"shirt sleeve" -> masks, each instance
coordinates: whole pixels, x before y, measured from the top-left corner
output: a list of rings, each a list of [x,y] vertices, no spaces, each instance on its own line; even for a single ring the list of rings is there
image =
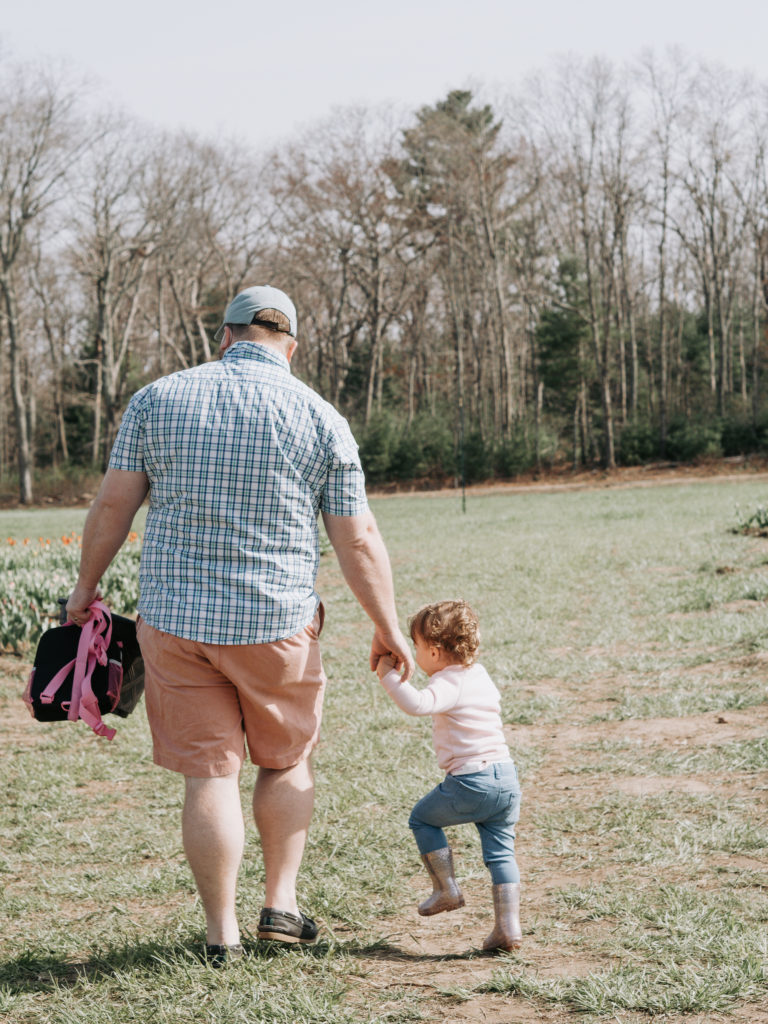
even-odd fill
[[[109,462],[109,468],[128,471],[146,472],[144,456],[144,430],[148,389],[144,388],[133,396],[123,416],[112,450]]]
[[[365,479],[359,458],[358,447],[346,420],[337,414],[329,441],[329,460],[326,480],[321,502],[321,510],[329,515],[344,516],[353,516],[365,513],[369,509],[365,489]]]
[[[444,678],[432,680],[428,686],[422,690],[416,690],[410,683],[401,681],[400,676],[396,670],[392,670],[381,679],[381,684],[397,705],[407,714],[414,716],[426,716],[444,712],[454,707],[459,697],[460,687],[456,681]]]

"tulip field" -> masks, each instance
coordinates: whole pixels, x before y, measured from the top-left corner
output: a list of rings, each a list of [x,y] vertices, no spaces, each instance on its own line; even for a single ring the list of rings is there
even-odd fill
[[[0,595],[0,651],[23,654],[33,650],[42,632],[58,619],[58,598],[68,596],[76,579],[80,556],[80,535],[73,531],[57,537],[7,537],[0,539],[0,575],[5,582]],[[142,539],[138,533],[132,532],[105,576],[103,583],[104,592],[109,594],[110,603],[123,614],[130,615],[135,612],[138,599],[138,571]]]

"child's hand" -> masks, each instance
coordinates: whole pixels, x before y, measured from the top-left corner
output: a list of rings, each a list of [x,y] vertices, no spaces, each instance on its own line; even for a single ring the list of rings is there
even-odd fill
[[[376,668],[376,671],[380,680],[388,673],[398,667],[396,661],[389,655],[380,655]]]

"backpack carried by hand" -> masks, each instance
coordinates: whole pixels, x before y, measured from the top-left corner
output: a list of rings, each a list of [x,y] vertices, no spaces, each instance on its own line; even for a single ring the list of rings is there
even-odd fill
[[[102,715],[111,713],[126,717],[137,704],[144,687],[144,668],[136,638],[135,622],[129,618],[112,614],[104,603],[96,600],[90,607],[91,617],[81,628],[71,622],[47,630],[40,639],[24,697],[32,715],[38,721],[83,720],[99,735],[111,740],[116,731],[103,722]]]

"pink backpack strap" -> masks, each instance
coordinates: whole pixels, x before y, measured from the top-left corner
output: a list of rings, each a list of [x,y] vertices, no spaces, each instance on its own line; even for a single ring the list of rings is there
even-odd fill
[[[106,619],[101,612],[95,613],[91,621],[95,621],[94,632],[89,645],[86,671],[81,681],[79,708],[79,717],[89,725],[97,735],[104,736],[110,740],[114,738],[116,730],[108,726],[103,722],[97,699],[92,690],[92,675],[97,663],[105,666],[108,660],[107,651],[111,637],[112,623],[108,612],[105,608]],[[103,633],[99,631],[106,623],[106,628]]]
[[[72,686],[72,692],[71,701],[67,718],[71,721],[78,721],[82,687],[82,682],[88,670],[88,664],[89,650],[94,631],[93,619],[90,619],[82,626],[77,651]]]
[[[111,741],[117,731],[103,723],[98,703],[92,688],[92,675],[97,664],[106,665],[108,660],[107,653],[112,631],[112,622],[109,610],[103,602],[96,601],[89,607],[92,612],[91,617],[82,627],[75,664],[72,689],[72,697],[68,713],[68,719],[74,721],[80,718],[90,726],[97,735],[104,736]]]
[[[42,692],[39,699],[44,704],[48,704],[52,703],[54,696],[67,677],[69,673],[75,664],[75,659],[72,659],[56,673]]]
[[[106,725],[101,718],[101,713],[96,699],[90,687],[90,683],[83,687],[84,692],[81,698],[80,707],[80,717],[97,735],[102,736],[109,740],[113,739],[116,733],[115,729]]]

